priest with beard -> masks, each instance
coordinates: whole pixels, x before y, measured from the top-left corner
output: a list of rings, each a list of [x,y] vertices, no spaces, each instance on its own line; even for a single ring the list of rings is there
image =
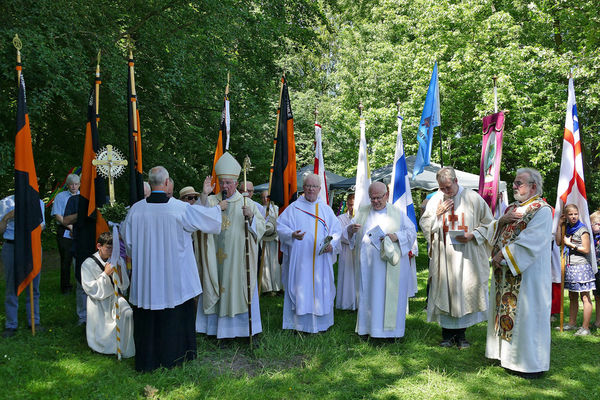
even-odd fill
[[[308,333],[315,333],[326,331],[334,322],[333,308],[336,291],[334,283],[333,265],[335,261],[335,255],[339,250],[339,243],[341,235],[341,226],[332,209],[319,196],[321,185],[319,177],[313,173],[305,176],[303,184],[304,194],[285,209],[278,219],[277,229],[283,254],[282,275],[285,291],[283,315],[283,328]]]
[[[485,357],[500,360],[500,365],[512,373],[528,379],[539,378],[549,369],[551,341],[550,323],[551,295],[551,275],[552,209],[542,198],[543,181],[539,172],[535,169],[523,168],[517,170],[513,186],[515,202],[510,205],[502,218],[465,235],[466,240],[485,241],[492,248],[492,267],[491,292]]]

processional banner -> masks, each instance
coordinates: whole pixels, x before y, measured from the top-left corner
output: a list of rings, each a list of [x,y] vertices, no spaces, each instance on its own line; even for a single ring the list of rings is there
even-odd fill
[[[498,203],[498,193],[500,166],[502,155],[502,147],[504,123],[505,118],[503,112],[499,112],[483,118],[483,127],[482,148],[480,168],[479,193],[490,207],[493,215],[495,214]]]

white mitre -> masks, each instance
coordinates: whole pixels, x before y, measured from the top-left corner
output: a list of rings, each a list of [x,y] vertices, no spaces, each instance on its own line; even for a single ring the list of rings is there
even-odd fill
[[[215,166],[215,171],[218,178],[227,179],[237,180],[240,174],[241,166],[229,152],[225,152],[218,160]]]

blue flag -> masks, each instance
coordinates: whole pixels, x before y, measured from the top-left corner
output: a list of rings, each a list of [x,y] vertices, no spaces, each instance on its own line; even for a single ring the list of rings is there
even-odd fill
[[[414,166],[412,180],[416,179],[416,175],[422,173],[425,166],[430,164],[431,151],[434,128],[440,125],[440,110],[439,89],[437,61],[434,66],[424,106],[420,122],[417,138],[419,146]]]

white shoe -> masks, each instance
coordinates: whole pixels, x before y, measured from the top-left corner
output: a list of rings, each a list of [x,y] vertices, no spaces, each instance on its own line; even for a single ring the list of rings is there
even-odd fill
[[[577,336],[587,336],[591,334],[589,329],[585,329],[582,327],[580,327],[574,335]]]

